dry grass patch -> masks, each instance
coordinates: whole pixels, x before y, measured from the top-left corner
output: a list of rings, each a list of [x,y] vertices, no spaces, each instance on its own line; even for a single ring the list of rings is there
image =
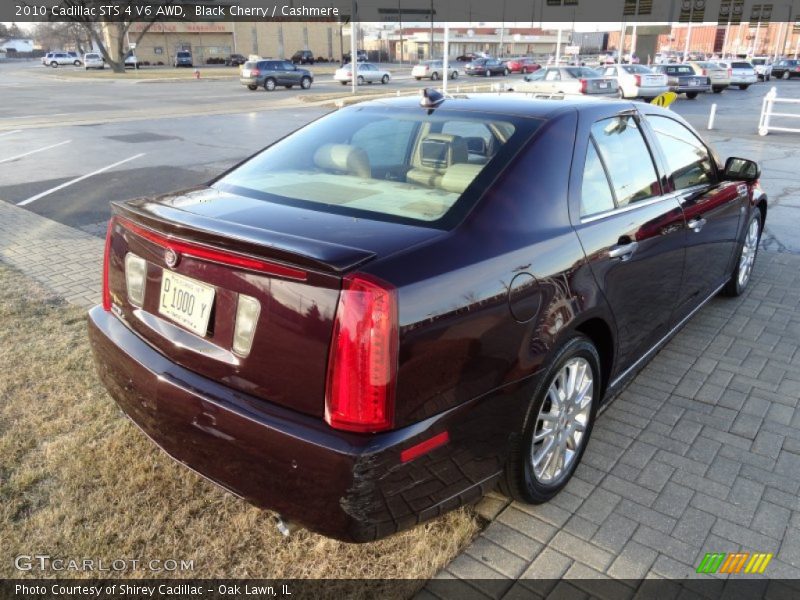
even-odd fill
[[[185,577],[315,578],[428,578],[455,556],[478,532],[478,519],[469,508],[456,511],[420,527],[372,544],[354,545],[338,542],[301,530],[286,540],[275,530],[272,513],[256,509],[226,493],[170,460],[120,414],[96,377],[86,337],[85,311],[65,305],[15,270],[0,265],[0,577],[7,578],[23,575],[13,570],[13,556],[40,553],[62,558],[129,559],[193,559],[194,571],[176,574]],[[407,596],[421,583],[413,581],[389,588],[393,595]],[[128,577],[154,576],[146,570],[116,573]]]

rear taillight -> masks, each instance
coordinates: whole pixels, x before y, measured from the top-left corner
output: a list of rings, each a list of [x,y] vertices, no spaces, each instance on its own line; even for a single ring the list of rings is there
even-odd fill
[[[584,94],[587,93],[588,87],[588,81],[585,79],[581,79],[579,80],[580,86],[580,93]]]
[[[247,356],[251,349],[260,313],[260,304],[257,299],[240,293],[238,300],[232,348],[236,353],[242,356]]]
[[[109,282],[110,256],[111,248],[111,243],[116,217],[112,217],[109,221],[107,231],[104,254],[103,274],[102,283],[102,305],[105,311],[110,311],[112,306]]]
[[[335,321],[328,365],[325,414],[326,421],[336,429],[360,432],[372,432],[390,429],[393,424],[398,352],[398,314],[396,290],[389,284],[365,274],[353,274],[344,278]]]
[[[704,76],[708,76],[708,74],[707,69],[703,68],[705,69],[702,69],[702,75]]]
[[[728,76],[729,78],[732,77],[732,70],[730,67],[728,70]]]
[[[642,79],[640,75],[636,75],[634,76],[635,78],[636,86],[639,87],[642,85]]]
[[[142,258],[130,252],[126,255],[124,263],[125,271],[126,287],[129,301],[134,305],[139,307],[143,306],[146,287],[147,271],[147,262]]]
[[[795,68],[795,72],[800,72],[800,66],[798,66]]]
[[[260,71],[257,69],[255,69],[250,71],[250,76],[254,77],[258,77],[260,75]]]

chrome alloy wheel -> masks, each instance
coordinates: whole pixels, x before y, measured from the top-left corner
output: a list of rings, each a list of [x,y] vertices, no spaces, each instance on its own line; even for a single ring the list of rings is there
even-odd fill
[[[548,485],[558,483],[570,470],[572,464],[586,440],[586,431],[589,423],[594,395],[593,373],[589,362],[581,357],[574,357],[564,365],[553,380],[542,403],[535,425],[531,449],[531,458],[534,477],[541,483]]]
[[[759,223],[757,219],[753,219],[750,224],[744,242],[739,263],[738,276],[738,286],[743,289],[749,280],[755,260],[759,238]]]

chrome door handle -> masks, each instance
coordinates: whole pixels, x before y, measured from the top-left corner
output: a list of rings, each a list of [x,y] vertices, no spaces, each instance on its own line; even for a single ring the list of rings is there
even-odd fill
[[[700,232],[707,222],[706,218],[700,218],[691,220],[687,223],[687,227],[692,230],[696,233]]]
[[[626,261],[631,258],[631,257],[638,247],[638,242],[633,242],[622,245],[618,245],[610,248],[608,254],[611,259],[619,259],[622,261]]]

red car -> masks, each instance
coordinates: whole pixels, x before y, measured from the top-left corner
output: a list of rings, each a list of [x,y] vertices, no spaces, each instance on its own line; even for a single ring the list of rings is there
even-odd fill
[[[553,497],[568,483],[583,455],[598,411],[715,294],[740,295],[750,280],[767,208],[755,162],[731,156],[725,163],[676,113],[644,103],[481,95],[446,98],[428,90],[422,101],[407,97],[366,103],[336,111],[280,140],[208,184],[177,193],[114,204],[106,242],[103,302],[89,313],[89,334],[100,377],[120,407],[147,436],[180,462],[250,502],[324,534],[356,543],[381,538],[479,498],[497,485],[516,500],[537,504]]]
[[[534,72],[540,69],[541,65],[535,62],[534,58],[527,57],[509,58],[506,64],[511,73],[520,73],[525,74]]]

